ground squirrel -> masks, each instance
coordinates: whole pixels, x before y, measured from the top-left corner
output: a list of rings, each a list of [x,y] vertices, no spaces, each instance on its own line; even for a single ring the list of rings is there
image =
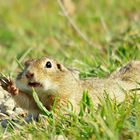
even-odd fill
[[[99,98],[102,97],[105,90],[107,94],[109,94],[110,98],[115,99],[119,102],[123,101],[125,97],[125,91],[133,90],[134,89],[138,89],[138,94],[139,92],[140,72],[140,61],[133,61],[111,74],[108,78],[102,79],[96,78],[92,78],[87,80],[83,80],[79,78],[79,73],[72,69],[67,68],[63,65],[54,60],[47,57],[43,57],[39,59],[33,59],[25,62],[25,67],[23,71],[19,73],[14,83],[10,79],[8,82],[8,86],[5,87],[4,83],[2,81],[2,86],[9,92],[10,92],[13,97],[18,105],[23,108],[27,109],[28,111],[36,114],[40,112],[32,96],[32,87],[35,89],[41,101],[45,107],[50,111],[56,97],[56,108],[60,110],[60,107],[64,106],[67,101],[71,102],[75,110],[79,110],[79,102],[81,101],[83,90],[87,90],[89,95],[96,107],[99,103]]]

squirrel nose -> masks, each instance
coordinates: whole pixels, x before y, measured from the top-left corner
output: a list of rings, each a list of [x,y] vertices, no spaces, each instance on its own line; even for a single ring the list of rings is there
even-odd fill
[[[35,74],[28,71],[26,74],[26,77],[29,79],[33,78],[34,75]]]

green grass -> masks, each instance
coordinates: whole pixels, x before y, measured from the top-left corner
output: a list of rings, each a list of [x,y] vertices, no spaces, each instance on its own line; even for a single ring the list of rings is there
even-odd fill
[[[0,72],[7,73],[15,77],[20,68],[17,63],[24,62],[26,59],[40,57],[46,55],[55,58],[67,66],[76,68],[80,70],[80,74],[82,78],[91,77],[106,77],[114,70],[131,60],[139,59],[140,55],[140,17],[139,10],[140,4],[139,0],[129,1],[131,0],[99,0],[98,2],[94,0],[75,0],[76,11],[72,18],[82,33],[84,33],[93,45],[91,45],[82,38],[79,35],[71,26],[65,16],[62,16],[62,12],[57,2],[52,0],[41,1],[39,0],[27,0],[21,1],[15,0],[7,1],[9,0],[1,1],[0,2]],[[35,122],[28,124],[19,119],[24,125],[17,126],[17,128],[12,128],[9,126],[6,130],[0,129],[0,137],[8,136],[8,139],[53,139],[56,134],[60,134],[71,139],[109,139],[114,140],[121,139],[140,139],[140,106],[138,98],[134,96],[130,101],[126,100],[123,104],[118,105],[107,97],[102,103],[102,105],[97,111],[92,105],[86,104],[87,107],[91,110],[90,113],[82,112],[80,116],[77,114],[71,112],[71,118],[69,119],[65,116],[60,115],[59,120],[53,120],[51,118],[48,125],[46,118],[42,119],[37,123]],[[96,45],[100,46],[100,49],[96,47]]]

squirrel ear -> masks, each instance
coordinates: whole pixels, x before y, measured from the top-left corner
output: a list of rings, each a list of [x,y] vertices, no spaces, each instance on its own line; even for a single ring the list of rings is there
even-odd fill
[[[79,78],[80,72],[81,71],[76,70],[78,69],[68,68],[68,70],[72,72],[77,78]]]
[[[57,63],[57,68],[61,71],[66,71],[66,68],[61,64]]]

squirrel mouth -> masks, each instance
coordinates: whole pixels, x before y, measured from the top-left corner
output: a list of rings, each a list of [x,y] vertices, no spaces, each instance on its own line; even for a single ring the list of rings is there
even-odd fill
[[[43,87],[41,86],[43,85],[38,82],[30,82],[29,81],[28,86],[33,87]]]

